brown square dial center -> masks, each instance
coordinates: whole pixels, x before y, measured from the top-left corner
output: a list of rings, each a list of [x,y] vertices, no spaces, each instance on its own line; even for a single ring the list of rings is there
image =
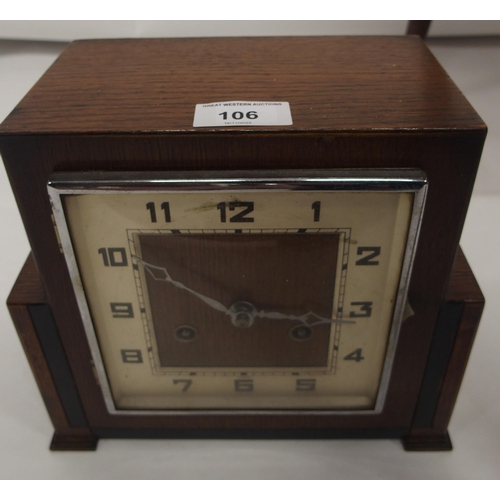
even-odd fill
[[[337,259],[338,234],[243,234],[139,235],[143,261],[167,270],[172,279],[205,296],[213,298],[227,307],[242,301],[253,305],[257,311],[278,312],[288,315],[301,316],[310,312],[325,318],[331,318]],[[331,324],[321,324],[311,327],[311,335],[302,340],[293,334],[293,329],[301,325],[301,321],[272,319],[257,317],[250,327],[236,327],[228,315],[211,307],[190,292],[156,277],[151,273],[145,273],[161,367],[327,367],[329,350]],[[182,327],[193,329],[192,337],[185,341],[178,335]]]

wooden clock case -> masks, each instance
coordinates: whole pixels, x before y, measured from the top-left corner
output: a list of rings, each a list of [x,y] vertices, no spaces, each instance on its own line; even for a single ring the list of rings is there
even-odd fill
[[[99,40],[73,42],[0,126],[0,149],[33,250],[7,302],[56,431],[50,449],[95,449],[99,438],[169,437],[310,438],[402,438],[406,449],[451,449],[447,428],[485,300],[458,246],[486,133],[483,122],[418,37],[294,37],[270,38]],[[250,413],[229,411],[222,415],[149,416],[108,414],[93,368],[92,359],[68,273],[53,223],[47,189],[48,176],[56,172],[108,172],[312,169],[340,169],[419,168],[427,174],[429,189],[408,297],[414,314],[403,322],[383,412],[369,415],[305,414],[299,411]],[[293,126],[193,128],[195,104],[239,100],[290,102]]]

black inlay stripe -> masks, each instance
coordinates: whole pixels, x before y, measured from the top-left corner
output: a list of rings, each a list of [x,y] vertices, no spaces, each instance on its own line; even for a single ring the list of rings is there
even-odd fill
[[[440,393],[441,382],[445,374],[460,324],[463,311],[463,303],[453,303],[449,302],[442,306],[438,317],[426,367],[412,427],[431,427],[436,409]]]
[[[29,313],[53,378],[54,383],[63,407],[69,422],[72,427],[88,427],[81,403],[73,378],[59,335],[56,325],[49,306],[46,304],[28,306]]]

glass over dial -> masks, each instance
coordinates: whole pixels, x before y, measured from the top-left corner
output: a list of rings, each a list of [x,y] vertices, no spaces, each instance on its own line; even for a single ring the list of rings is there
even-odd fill
[[[259,179],[248,173],[236,178],[215,173],[212,179],[182,180],[182,174],[157,179],[154,174],[91,176],[58,175],[49,185],[54,212],[82,316],[108,408],[111,413],[216,410],[262,410],[381,411],[405,301],[405,294],[424,200],[425,179],[420,171],[408,170],[397,172],[379,171],[348,171],[308,173],[307,180],[291,171]]]

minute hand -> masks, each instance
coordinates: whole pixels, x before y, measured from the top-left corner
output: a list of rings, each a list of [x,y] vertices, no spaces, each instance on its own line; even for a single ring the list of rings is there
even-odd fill
[[[190,288],[181,282],[172,278],[166,267],[157,266],[149,263],[136,256],[132,256],[132,259],[143,266],[145,271],[156,281],[162,281],[170,283],[180,289],[182,289],[190,293],[212,308],[229,316],[234,324],[237,319],[238,311],[227,307],[220,302],[197,291]],[[246,312],[254,318],[258,317],[276,320],[299,321],[309,327],[325,324],[356,323],[352,320],[348,320],[328,318],[323,317],[311,311],[299,316],[295,315],[290,315],[279,312],[267,312],[263,310],[258,311],[255,309]]]

